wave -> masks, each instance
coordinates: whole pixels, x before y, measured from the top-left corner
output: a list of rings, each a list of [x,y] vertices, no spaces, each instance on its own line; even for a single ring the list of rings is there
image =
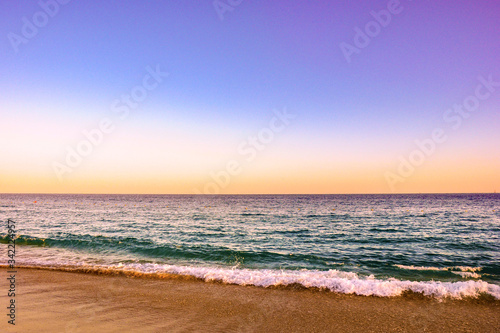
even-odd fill
[[[195,244],[187,245],[176,243],[159,244],[149,239],[140,239],[132,237],[119,236],[109,237],[101,235],[92,235],[88,234],[80,235],[66,233],[45,238],[20,234],[16,238],[16,246],[31,246],[41,248],[57,248],[72,251],[82,251],[92,254],[97,254],[135,256],[152,259],[162,259],[167,258],[175,260],[197,260],[214,263],[220,263],[231,265],[235,263],[256,264],[266,264],[278,262],[289,267],[297,268],[303,262],[325,264],[329,258],[311,254],[296,254],[274,250],[266,250],[254,251],[250,249],[235,249],[214,244]],[[0,236],[0,244],[7,244],[9,240],[9,235]]]
[[[460,276],[465,279],[468,278],[479,279],[482,275],[475,272],[481,271],[482,267],[457,266],[445,267],[435,267],[417,266],[409,265],[411,266],[399,265],[393,265],[399,268],[408,270],[427,271],[446,271]]]
[[[314,288],[344,294],[352,294],[366,296],[391,297],[400,296],[410,292],[439,299],[455,299],[478,298],[483,295],[488,295],[500,301],[500,286],[482,281],[476,281],[472,280],[455,282],[398,280],[394,278],[384,279],[378,279],[373,276],[360,276],[353,272],[347,272],[334,269],[326,271],[310,270],[281,270],[208,267],[187,266],[146,263],[122,263],[107,265],[67,264],[29,261],[29,262],[19,263],[18,267],[64,270],[86,272],[92,272],[102,274],[120,274],[134,276],[143,276],[160,277],[177,276],[189,278],[194,278],[208,282],[219,282],[244,286],[273,287],[300,285],[305,288]],[[5,263],[0,264],[6,267]]]
[[[467,272],[455,271],[451,271],[451,273],[458,275],[459,275],[464,278],[481,278],[481,275],[473,272]]]
[[[411,270],[432,271],[453,271],[468,272],[472,272],[481,271],[482,267],[457,266],[445,267],[434,267],[418,266],[408,265],[410,266],[402,265],[394,265],[394,266],[402,269]]]

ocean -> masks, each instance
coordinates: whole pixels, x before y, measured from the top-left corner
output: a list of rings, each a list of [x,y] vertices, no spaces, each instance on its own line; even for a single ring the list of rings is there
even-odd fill
[[[339,293],[387,297],[418,293],[433,298],[465,299],[482,297],[500,299],[500,194],[408,194],[386,195],[96,195],[48,194],[0,194],[0,219],[3,223],[0,232],[0,266],[8,265],[7,245],[9,241],[7,219],[15,221],[16,233],[15,267],[23,267],[138,276],[155,276],[159,278],[174,275],[190,276],[207,281],[219,281],[224,283],[265,287],[294,285]]]

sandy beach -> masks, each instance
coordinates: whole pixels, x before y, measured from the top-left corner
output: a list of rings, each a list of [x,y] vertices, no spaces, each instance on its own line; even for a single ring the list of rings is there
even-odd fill
[[[283,289],[270,289],[213,283],[171,278],[162,279],[101,275],[30,269],[18,269],[16,276],[16,326],[8,325],[5,314],[0,326],[2,331],[13,332],[87,332],[91,331],[110,332],[332,332],[498,332],[500,328],[500,302],[483,300],[473,301],[440,301],[415,296],[386,298],[340,295],[329,292],[289,288]],[[8,299],[5,292],[0,297],[4,313]],[[2,278],[1,289],[8,290],[7,279]],[[1,269],[2,276],[7,276],[7,269]]]

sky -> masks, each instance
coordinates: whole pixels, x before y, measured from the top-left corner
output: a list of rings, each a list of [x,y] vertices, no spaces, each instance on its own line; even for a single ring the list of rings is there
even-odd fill
[[[152,193],[156,194],[387,193],[463,193],[500,191],[500,3],[495,1],[278,1],[268,2],[241,0],[201,1],[111,1],[45,0],[0,2],[0,193]]]

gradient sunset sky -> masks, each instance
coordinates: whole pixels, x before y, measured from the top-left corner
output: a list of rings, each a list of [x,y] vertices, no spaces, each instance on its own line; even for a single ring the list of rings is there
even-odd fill
[[[75,0],[65,4],[49,0],[0,2],[0,139],[0,193],[362,193],[487,192],[500,191],[500,1],[284,1],[105,1],[97,3]],[[88,148],[84,131],[96,130],[104,119],[112,128]],[[67,162],[68,152],[79,148],[92,150],[71,168]],[[137,98],[127,105],[125,100],[133,91]],[[440,132],[438,143],[430,144],[435,131]],[[414,141],[427,142],[427,152]],[[156,79],[149,72],[168,73]]]

